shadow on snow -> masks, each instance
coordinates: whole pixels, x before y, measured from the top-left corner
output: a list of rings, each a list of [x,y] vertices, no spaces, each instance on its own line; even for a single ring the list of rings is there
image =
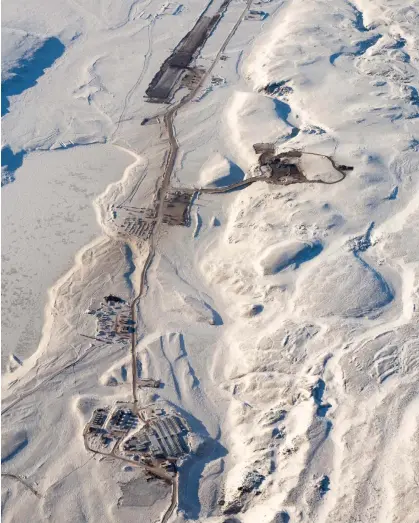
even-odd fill
[[[2,83],[1,106],[1,115],[3,116],[9,112],[9,102],[8,97],[20,95],[26,90],[36,85],[38,78],[42,76],[47,68],[51,67],[56,60],[64,53],[65,47],[63,43],[56,37],[49,37],[30,57],[21,59],[18,64],[9,71],[11,76]]]

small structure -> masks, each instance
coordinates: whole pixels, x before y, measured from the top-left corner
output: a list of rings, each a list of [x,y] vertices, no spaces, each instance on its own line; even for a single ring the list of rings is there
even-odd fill
[[[274,144],[268,143],[257,143],[253,145],[254,150],[256,154],[261,154],[266,152],[272,154],[272,156],[275,152],[275,148]]]
[[[106,302],[107,303],[109,304],[110,302],[119,303],[126,303],[124,302],[126,301],[121,298],[114,295],[109,295],[104,298]]]
[[[120,432],[126,432],[136,427],[138,423],[138,417],[130,408],[118,407],[113,412],[107,425],[107,429],[111,432],[115,431]]]
[[[215,75],[211,77],[211,85],[216,86],[222,85],[226,83],[226,79],[222,77]]]
[[[151,378],[142,378],[144,379],[139,379],[137,382],[139,388],[147,387],[152,388],[160,388],[161,384],[161,381],[159,380],[155,380]]]
[[[176,15],[180,13],[182,11],[183,5],[175,2],[165,2],[167,3],[163,4],[160,10],[160,15]]]
[[[135,236],[139,238],[144,240],[148,240],[152,233],[155,221],[154,222],[154,217],[148,218],[141,215],[139,217],[131,216],[126,217],[121,227],[124,231],[124,236]]]
[[[186,71],[182,78],[181,85],[185,87],[190,89],[194,89],[201,81],[205,75],[206,71],[200,67],[189,67]]]
[[[95,410],[93,414],[92,419],[90,423],[90,426],[94,428],[102,428],[104,425],[107,419],[109,411],[109,409],[105,408],[100,408],[96,410]]]
[[[291,86],[287,85],[288,81],[274,82],[270,83],[261,89],[264,93],[268,95],[276,98],[280,97],[285,100],[287,100],[288,95],[293,92],[293,88]]]

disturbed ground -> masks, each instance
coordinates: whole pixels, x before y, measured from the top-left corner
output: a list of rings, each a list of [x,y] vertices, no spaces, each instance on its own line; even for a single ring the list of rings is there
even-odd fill
[[[172,115],[177,154],[169,157],[174,143],[163,117],[167,104],[147,104],[143,97],[156,72],[199,18],[203,6],[194,3],[164,7],[145,2],[82,4],[62,0],[52,7],[44,0],[41,6],[6,5],[2,13],[8,38],[3,128],[6,160],[2,172],[6,245],[4,251],[5,347],[3,351],[3,467],[2,504],[4,521],[158,521],[171,503],[169,487],[158,480],[148,481],[141,469],[86,453],[81,433],[94,408],[132,397],[132,362],[140,380],[159,379],[162,388],[137,390],[141,405],[161,398],[174,405],[198,436],[193,458],[179,464],[179,493],[172,521],[259,522],[416,522],[418,510],[418,316],[419,296],[417,175],[419,171],[418,2],[294,0],[253,3],[245,17],[243,2],[231,2],[173,97],[173,104],[197,88],[191,101]],[[135,354],[125,344],[91,341],[96,326],[85,310],[110,292],[132,301],[145,286],[138,303]],[[273,144],[275,154],[303,151],[298,164],[305,183],[249,183],[262,166],[254,144]],[[152,228],[165,164],[173,160],[157,230]],[[30,62],[34,72],[18,90],[10,79]],[[354,168],[337,174],[323,158]],[[153,256],[143,279],[152,244]]]

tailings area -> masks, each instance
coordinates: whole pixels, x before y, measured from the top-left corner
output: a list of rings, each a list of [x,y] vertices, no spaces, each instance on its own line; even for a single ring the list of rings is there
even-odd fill
[[[168,103],[171,99],[176,86],[183,75],[187,71],[193,66],[193,61],[197,56],[199,51],[214,30],[228,6],[231,0],[224,0],[221,4],[218,2],[211,3],[198,19],[194,26],[181,41],[170,56],[165,60],[160,69],[154,77],[146,91],[148,101],[159,103]]]

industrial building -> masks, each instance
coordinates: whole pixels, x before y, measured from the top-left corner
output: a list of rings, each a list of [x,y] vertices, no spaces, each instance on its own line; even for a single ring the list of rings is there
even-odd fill
[[[140,430],[124,442],[123,450],[127,452],[138,452],[151,455],[156,458],[177,458],[189,452],[189,448],[186,437],[189,432],[185,422],[181,420],[179,416],[173,415],[160,415],[147,422]]]

